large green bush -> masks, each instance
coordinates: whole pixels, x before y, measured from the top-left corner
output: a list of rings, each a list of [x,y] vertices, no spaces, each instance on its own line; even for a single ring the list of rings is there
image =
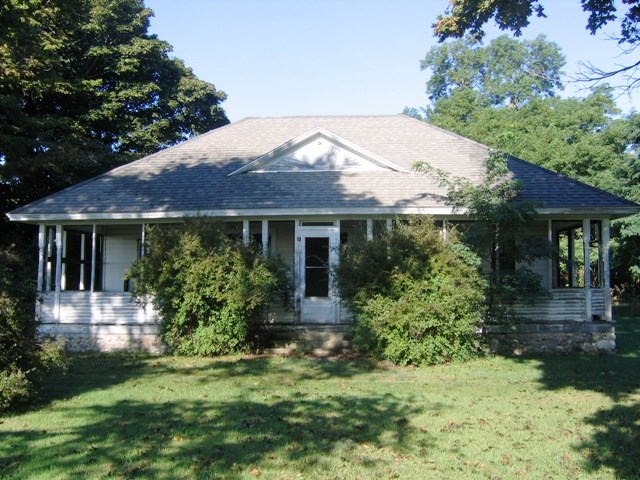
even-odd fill
[[[45,375],[53,367],[65,365],[62,343],[50,340],[38,341],[35,311],[36,286],[32,252],[26,250],[20,251],[13,246],[0,249],[0,412],[10,407],[28,402],[34,398]]]
[[[256,246],[245,246],[225,235],[223,224],[204,217],[187,218],[180,225],[156,225],[148,228],[146,238],[147,254],[135,263],[128,275],[134,281],[133,294],[144,301],[149,295],[162,317],[161,332],[164,341],[178,354],[191,355],[222,355],[242,351],[249,345],[249,327],[265,318],[266,310],[273,301],[291,302],[291,283],[285,266],[277,259],[264,257]]]
[[[336,277],[341,296],[347,303],[355,318],[353,340],[355,348],[378,359],[387,359],[399,364],[433,364],[471,357],[479,351],[479,332],[483,319],[484,281],[478,272],[479,258],[453,236],[445,241],[430,218],[414,218],[405,223],[399,222],[393,230],[369,241],[351,241],[343,248],[340,265],[336,269]]]

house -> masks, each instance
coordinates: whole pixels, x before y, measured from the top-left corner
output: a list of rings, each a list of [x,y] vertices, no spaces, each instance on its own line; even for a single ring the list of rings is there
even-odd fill
[[[279,254],[295,273],[295,311],[274,311],[270,321],[292,324],[338,324],[350,321],[328,279],[330,266],[338,261],[338,245],[359,232],[370,237],[391,226],[393,220],[409,214],[430,215],[446,230],[449,223],[466,218],[443,200],[446,193],[430,176],[414,171],[412,166],[419,161],[478,182],[482,179],[488,147],[403,115],[383,116],[343,116],[246,118],[116,169],[11,212],[9,219],[39,225],[38,310],[42,333],[64,335],[73,349],[158,348],[158,317],[150,306],[142,307],[132,302],[124,272],[143,252],[145,225],[163,222],[179,222],[184,216],[207,215],[225,220],[231,233]],[[518,159],[509,158],[508,165],[513,176],[523,182],[522,198],[542,200],[537,221],[531,225],[529,234],[551,240],[568,254],[568,259],[539,260],[534,266],[552,297],[519,310],[531,321],[512,332],[495,327],[490,333],[525,350],[611,350],[616,348],[609,280],[609,254],[610,220],[639,212],[639,206],[631,202]],[[585,257],[590,268],[579,266]]]

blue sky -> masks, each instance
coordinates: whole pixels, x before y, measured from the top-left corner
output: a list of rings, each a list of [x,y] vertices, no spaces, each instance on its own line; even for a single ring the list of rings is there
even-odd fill
[[[223,106],[232,122],[248,116],[335,114],[379,114],[400,113],[405,106],[425,106],[428,100],[424,91],[428,73],[420,70],[419,63],[430,47],[436,44],[431,27],[437,15],[446,9],[449,0],[184,0],[145,0],[146,5],[156,12],[149,30],[174,46],[173,54],[183,59],[199,78],[213,83],[229,95]],[[544,3],[548,18],[534,20],[524,34],[524,38],[533,38],[540,33],[559,44],[567,58],[567,80],[578,71],[580,60],[606,68],[625,62],[615,42],[606,38],[606,32],[591,37],[585,29],[587,15],[580,9],[578,0],[549,0]],[[625,94],[617,99],[622,110],[640,109],[640,94],[630,98]],[[568,83],[564,95],[584,95],[583,86]],[[490,27],[488,38],[503,33]]]

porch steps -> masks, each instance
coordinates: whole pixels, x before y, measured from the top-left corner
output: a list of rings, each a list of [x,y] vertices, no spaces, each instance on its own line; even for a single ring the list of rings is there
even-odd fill
[[[264,351],[268,353],[288,355],[297,353],[324,356],[349,352],[351,347],[351,324],[331,324],[327,325],[307,324],[303,325],[297,324],[268,325],[261,329],[262,337],[266,339]]]

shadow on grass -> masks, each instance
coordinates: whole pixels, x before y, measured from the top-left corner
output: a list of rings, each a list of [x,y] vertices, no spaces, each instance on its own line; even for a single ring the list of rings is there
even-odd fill
[[[318,359],[308,358],[300,368],[293,370],[278,357],[252,357],[225,359],[200,359],[193,362],[198,365],[189,365],[188,358],[181,364],[163,361],[167,357],[157,357],[144,354],[113,353],[109,354],[79,354],[71,356],[69,368],[64,378],[54,375],[45,382],[44,393],[38,404],[28,407],[28,411],[45,407],[53,400],[68,399],[85,392],[104,390],[133,379],[142,380],[149,376],[154,377],[164,374],[192,375],[197,377],[199,383],[206,384],[220,379],[234,377],[250,378],[281,373],[286,374],[289,382],[320,380],[331,378],[352,378],[384,367],[366,359],[361,359],[345,361],[322,358]]]
[[[57,434],[64,437],[56,440],[48,432],[28,430],[0,434],[0,456],[5,459],[0,467],[0,474],[27,477],[49,472],[53,476],[62,475],[80,478],[97,475],[101,476],[163,478],[208,477],[256,475],[254,464],[271,465],[277,470],[291,460],[317,474],[331,468],[326,460],[340,458],[346,463],[354,461],[351,454],[358,445],[367,444],[375,448],[390,448],[401,453],[411,432],[408,418],[420,412],[390,395],[375,397],[327,397],[319,399],[299,395],[299,398],[264,403],[244,400],[218,402],[201,400],[159,403],[122,400],[106,406],[91,406],[66,413],[70,420],[69,426]],[[29,472],[19,469],[24,462],[29,467]]]
[[[571,387],[577,390],[600,392],[608,396],[616,403],[612,408],[599,411],[584,420],[586,424],[592,425],[595,429],[593,436],[579,444],[577,448],[585,457],[584,469],[588,472],[595,472],[603,468],[613,470],[617,478],[640,478],[640,404],[637,400],[640,390],[640,310],[627,307],[618,307],[615,312],[617,355],[540,356],[534,359],[518,359],[519,362],[537,361],[542,374],[540,381],[544,389],[555,390]]]

